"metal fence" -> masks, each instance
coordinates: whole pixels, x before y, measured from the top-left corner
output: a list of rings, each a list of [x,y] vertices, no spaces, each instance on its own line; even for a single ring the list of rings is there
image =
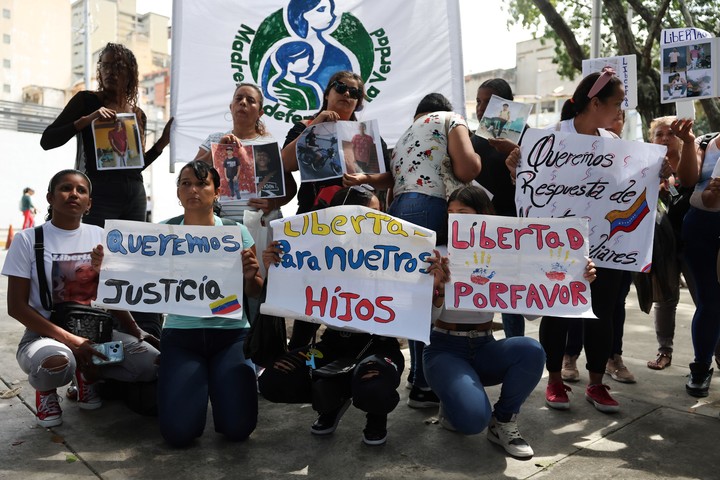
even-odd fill
[[[48,125],[53,122],[62,110],[58,108],[48,107],[34,104],[5,101],[0,101],[0,129],[41,134]]]

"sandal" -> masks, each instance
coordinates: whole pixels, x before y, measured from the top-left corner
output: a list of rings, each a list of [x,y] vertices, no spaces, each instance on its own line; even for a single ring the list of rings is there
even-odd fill
[[[647,361],[647,367],[654,370],[662,370],[671,365],[672,359],[672,355],[666,353],[658,352],[656,359],[651,361]]]

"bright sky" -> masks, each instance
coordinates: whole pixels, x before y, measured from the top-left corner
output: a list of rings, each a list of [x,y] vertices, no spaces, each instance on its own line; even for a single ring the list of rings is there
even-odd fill
[[[515,66],[515,44],[519,41],[530,39],[531,35],[516,27],[512,32],[507,29],[507,14],[502,10],[507,2],[503,0],[459,0],[460,8],[463,45],[463,60],[465,73],[475,73],[500,68],[510,68]],[[140,14],[152,11],[172,18],[172,0],[137,0],[137,9]]]

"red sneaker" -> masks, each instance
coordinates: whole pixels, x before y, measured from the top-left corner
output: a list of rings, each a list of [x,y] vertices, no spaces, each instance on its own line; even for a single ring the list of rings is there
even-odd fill
[[[556,382],[547,384],[545,398],[545,402],[547,406],[554,409],[565,410],[570,409],[570,404],[567,392],[572,391],[570,387],[561,382]]]
[[[62,411],[59,404],[59,398],[55,390],[51,390],[44,392],[36,391],[36,421],[39,426],[46,428],[62,425]]]
[[[83,373],[78,370],[76,371],[77,397],[78,405],[81,409],[92,410],[102,407],[102,400],[96,388],[96,382],[91,382],[87,380]]]
[[[619,411],[619,403],[611,397],[609,393],[610,387],[604,384],[595,384],[587,386],[585,396],[588,401],[594,405],[597,410],[606,413],[614,413]]]

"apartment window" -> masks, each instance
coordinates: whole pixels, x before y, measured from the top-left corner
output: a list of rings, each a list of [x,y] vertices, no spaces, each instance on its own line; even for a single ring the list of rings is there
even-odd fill
[[[11,63],[10,59],[3,59],[3,67],[6,68],[11,68]]]
[[[8,34],[3,34],[3,43],[8,44],[12,43],[11,42],[11,36]]]
[[[3,87],[3,92],[6,93],[11,93],[11,85],[9,84],[4,84]]]
[[[9,9],[5,9],[4,7],[3,12],[3,18],[9,19],[10,17],[11,19],[11,13]]]

